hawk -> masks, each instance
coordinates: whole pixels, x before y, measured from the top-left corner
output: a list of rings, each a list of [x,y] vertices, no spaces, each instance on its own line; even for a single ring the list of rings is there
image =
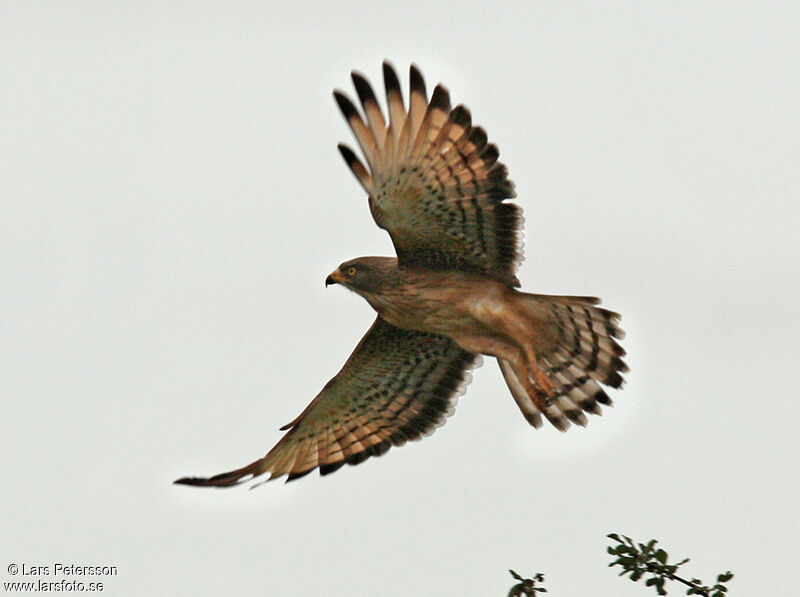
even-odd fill
[[[516,196],[505,166],[498,162],[498,150],[481,127],[472,125],[470,112],[462,105],[451,108],[448,91],[439,84],[429,99],[419,68],[410,66],[410,93],[406,107],[398,78],[390,62],[383,63],[387,116],[382,111],[370,83],[356,71],[351,74],[362,111],[342,92],[334,90],[334,97],[354,135],[366,164],[347,145],[339,144],[339,151],[366,193],[374,222],[389,233],[398,257],[361,257],[342,263],[324,282],[340,285],[364,297],[378,316],[345,364],[297,418],[280,429],[288,431],[265,456],[241,468],[207,478],[187,477],[175,483],[206,486],[230,486],[266,473],[296,479],[318,468],[323,476],[346,464],[355,464],[434,431],[452,411],[457,398],[471,379],[470,372],[482,355],[495,357],[511,395],[529,424],[540,428],[543,417],[563,432],[572,424],[587,425],[586,413],[597,414],[612,401],[600,385],[620,388],[626,371],[618,314],[597,306],[600,300],[592,297],[539,295],[521,292],[515,272],[521,259],[521,208],[507,200]]]

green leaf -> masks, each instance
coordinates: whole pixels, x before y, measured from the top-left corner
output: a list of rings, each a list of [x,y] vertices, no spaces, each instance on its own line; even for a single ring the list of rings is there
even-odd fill
[[[655,558],[662,564],[666,564],[668,556],[667,552],[662,549],[658,549],[655,554]]]

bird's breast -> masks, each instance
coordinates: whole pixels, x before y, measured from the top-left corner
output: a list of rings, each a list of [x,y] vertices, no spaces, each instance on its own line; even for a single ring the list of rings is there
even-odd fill
[[[412,276],[404,276],[394,285],[364,296],[374,309],[389,323],[401,328],[452,336],[480,324],[476,315],[479,311],[496,308],[503,303],[499,296],[504,290],[501,284],[481,276],[468,276],[455,272],[451,275],[445,272],[416,273]]]

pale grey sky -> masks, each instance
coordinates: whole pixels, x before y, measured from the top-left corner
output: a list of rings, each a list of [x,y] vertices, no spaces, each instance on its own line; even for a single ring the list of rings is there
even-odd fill
[[[607,569],[606,532],[658,538],[673,555],[693,557],[686,574],[708,578],[730,567],[733,595],[790,595],[800,526],[797,510],[800,406],[796,386],[800,257],[796,232],[800,218],[800,7],[795,3],[645,3],[411,2],[370,6],[360,1],[289,8],[286,3],[4,2],[0,8],[0,407],[3,490],[0,494],[0,581],[13,581],[7,565],[106,564],[118,566],[118,576],[105,579],[107,595],[504,595],[513,582],[506,569],[544,573],[553,596],[638,596],[652,593]],[[408,62],[418,63],[430,87],[442,81],[498,145],[525,211],[526,256],[519,277],[530,292],[597,295],[622,315],[631,372],[613,407],[583,430],[530,429],[518,412],[493,361],[487,358],[451,419],[431,437],[327,477],[220,491],[172,486],[178,476],[226,471],[260,457],[344,361],[374,316],[362,298],[322,282],[339,262],[357,255],[392,253],[389,238],[371,222],[363,192],[339,157],[335,143],[352,139],[330,96],[334,86],[350,91],[349,71],[355,67],[380,86],[380,62],[386,57],[406,76]]]

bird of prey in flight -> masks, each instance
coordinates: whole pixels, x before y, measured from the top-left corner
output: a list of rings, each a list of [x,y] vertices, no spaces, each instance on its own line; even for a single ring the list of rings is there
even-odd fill
[[[516,271],[521,258],[521,208],[507,200],[516,196],[505,166],[498,162],[498,150],[480,126],[473,126],[470,113],[462,104],[452,109],[448,91],[439,84],[429,98],[419,68],[410,66],[410,92],[406,106],[395,69],[386,61],[383,66],[387,113],[383,112],[369,82],[357,72],[351,73],[361,110],[343,93],[335,90],[334,97],[354,135],[365,161],[346,145],[339,144],[340,153],[367,194],[374,222],[389,233],[398,257],[360,257],[342,263],[324,283],[341,285],[362,296],[378,315],[343,367],[297,417],[281,429],[287,432],[265,456],[241,468],[207,478],[186,477],[175,483],[204,486],[230,486],[269,472],[270,479],[286,475],[290,481],[318,468],[322,476],[433,432],[452,411],[457,398],[471,378],[470,371],[483,354],[496,358],[509,391],[525,418],[534,428],[542,426],[542,416],[562,432],[572,424],[587,425],[586,413],[600,414],[600,406],[612,403],[600,384],[616,388],[623,384],[625,350],[615,340],[623,337],[618,314],[597,306],[599,298],[532,294],[520,292]]]

